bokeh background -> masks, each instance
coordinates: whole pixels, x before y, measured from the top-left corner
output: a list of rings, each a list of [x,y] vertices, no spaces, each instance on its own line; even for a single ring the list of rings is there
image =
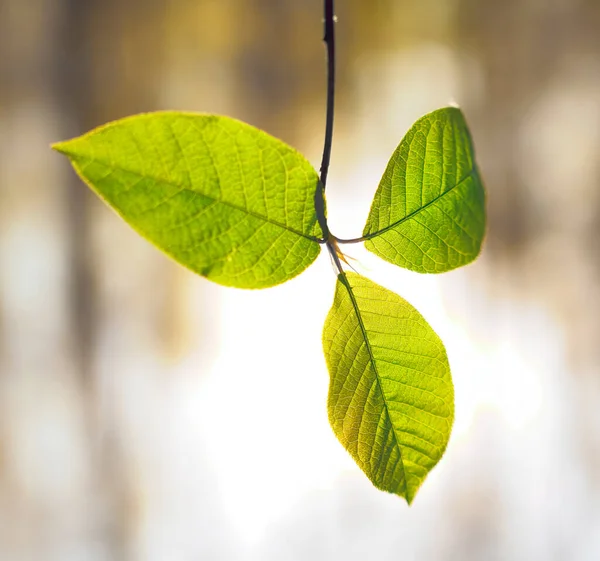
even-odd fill
[[[597,561],[600,557],[600,4],[597,0],[338,0],[338,110],[328,194],[331,227],[340,237],[358,236],[386,161],[415,118],[452,101],[461,105],[470,123],[488,193],[489,228],[483,254],[474,265],[437,277],[400,271],[355,246],[346,246],[358,269],[408,299],[421,310],[446,343],[456,385],[456,422],[446,456],[430,475],[410,509],[400,498],[375,491],[335,439],[326,419],[327,374],[320,343],[322,325],[332,299],[335,278],[325,253],[307,272],[285,285],[261,292],[220,288],[176,265],[135,234],[78,181],[65,159],[49,149],[49,144],[129,114],[165,108],[224,113],[249,122],[295,145],[318,167],[324,130],[325,76],[321,0],[0,0],[0,558],[4,561],[115,561],[260,560]]]

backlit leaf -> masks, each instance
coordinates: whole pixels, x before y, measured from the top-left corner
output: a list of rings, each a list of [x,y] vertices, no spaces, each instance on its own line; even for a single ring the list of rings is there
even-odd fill
[[[329,420],[337,437],[376,487],[403,497],[410,503],[427,474],[438,463],[447,445],[454,417],[453,387],[445,349],[440,339],[415,308],[396,294],[355,273],[347,273],[338,277],[334,302],[325,322],[323,337],[324,350],[330,375],[328,406]]]
[[[67,155],[82,179],[139,233],[186,267],[220,284],[244,288],[263,288],[281,283],[297,275],[315,260],[320,250],[318,240],[322,235],[315,213],[314,198],[318,180],[317,173],[303,156],[284,143],[253,127],[228,117],[178,112],[160,112],[131,117],[105,125],[73,140],[56,144],[53,148]]]
[[[433,112],[419,119],[408,132],[390,159],[375,196],[363,234],[366,248],[391,263],[422,273],[441,273],[464,265],[474,260],[479,253],[485,232],[485,196],[475,161],[472,141],[462,112],[458,108],[448,107]]]

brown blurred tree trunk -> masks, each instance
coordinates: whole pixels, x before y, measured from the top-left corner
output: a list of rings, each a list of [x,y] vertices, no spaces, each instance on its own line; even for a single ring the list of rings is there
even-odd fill
[[[51,74],[57,107],[64,119],[63,138],[76,136],[107,121],[133,113],[155,109],[164,44],[161,23],[165,4],[163,0],[119,2],[115,0],[65,0],[60,11],[61,16],[57,28],[57,46]],[[98,308],[102,300],[99,274],[103,265],[95,260],[94,228],[96,211],[105,212],[100,202],[74,174],[69,174],[65,191],[65,204],[68,210],[67,242],[70,256],[70,320],[74,358],[85,401],[92,456],[94,497],[102,497],[103,505],[94,505],[100,514],[96,530],[102,543],[109,547],[109,557],[116,560],[128,558],[128,530],[131,526],[132,492],[123,469],[123,452],[120,448],[117,423],[103,407],[103,388],[98,376],[98,326],[103,322]]]

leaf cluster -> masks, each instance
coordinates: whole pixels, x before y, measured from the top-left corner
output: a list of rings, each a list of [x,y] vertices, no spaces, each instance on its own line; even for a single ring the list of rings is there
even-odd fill
[[[335,298],[324,325],[323,346],[330,377],[328,404],[329,420],[337,437],[377,488],[400,495],[410,503],[429,471],[437,464],[447,445],[454,417],[454,393],[447,356],[442,342],[420,313],[401,297],[362,276],[343,270],[340,244],[363,242],[368,250],[391,263],[421,273],[442,273],[469,263],[479,254],[485,230],[484,192],[476,164],[471,138],[462,111],[448,106],[424,116],[415,123],[391,157],[375,195],[362,236],[351,240],[336,239],[326,224],[324,191],[316,171],[299,152],[264,132],[242,122],[223,116],[176,112],[142,114],[113,122],[72,140],[55,144],[53,148],[66,155],[84,182],[140,234],[182,265],[221,285],[242,288],[266,288],[288,281],[306,269],[317,257],[324,244],[330,251],[338,268]]]

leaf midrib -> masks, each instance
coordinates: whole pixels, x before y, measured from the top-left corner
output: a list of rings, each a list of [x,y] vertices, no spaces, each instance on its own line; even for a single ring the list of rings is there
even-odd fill
[[[224,200],[213,197],[195,189],[177,184],[170,180],[159,177],[154,177],[146,175],[138,171],[129,169],[125,167],[111,165],[100,159],[96,158],[89,158],[71,154],[70,157],[75,160],[99,164],[110,170],[120,171],[140,177],[138,178],[161,182],[169,186],[180,189],[179,193],[185,191],[198,194],[205,198],[244,213],[300,236],[316,243],[322,243],[318,237],[309,235],[264,216]],[[159,206],[146,210],[150,211],[153,210]],[[316,222],[316,218],[313,225],[313,227]]]
[[[433,199],[428,203],[402,218],[380,230],[373,233],[363,234],[362,239],[366,241],[383,234],[391,229],[392,229],[411,219],[429,207],[433,205],[448,194],[452,192],[470,178],[475,175],[476,169],[474,166],[469,172],[469,173],[459,180],[456,184]]]
[[[400,461],[402,466],[404,483],[404,489],[405,497],[410,504],[411,500],[408,489],[408,482],[402,452],[402,448],[393,422],[392,422],[386,396],[383,390],[380,377],[368,337],[366,328],[364,324],[360,310],[351,286],[345,273],[341,272],[339,276],[343,279],[341,282],[346,288],[350,297],[366,346],[369,356],[377,381],[384,402],[386,413],[390,422],[396,445],[399,451]]]

